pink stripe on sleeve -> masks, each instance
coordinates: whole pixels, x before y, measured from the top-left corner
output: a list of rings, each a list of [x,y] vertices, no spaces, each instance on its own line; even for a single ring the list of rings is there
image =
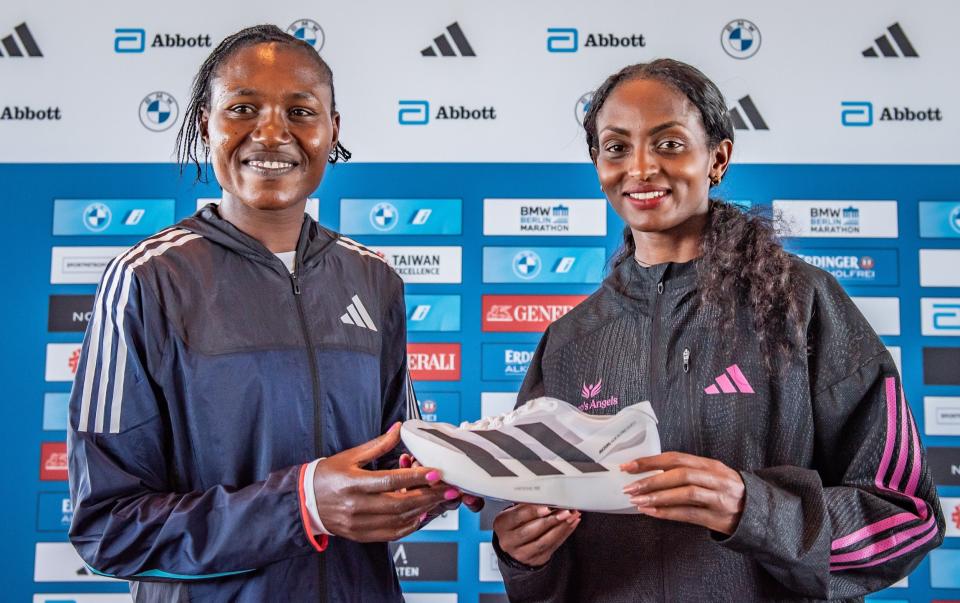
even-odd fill
[[[894,377],[887,377],[885,381],[887,412],[887,418],[886,441],[881,462],[875,478],[875,485],[879,488],[884,488],[882,481],[883,476],[886,472],[889,466],[892,455],[894,443],[894,433],[896,425],[896,385]]]
[[[901,396],[897,396],[899,400],[898,405],[900,412],[900,424],[897,442],[897,461],[894,473],[888,485],[896,491],[901,491],[900,485],[906,465],[907,458],[909,455],[909,438],[907,424],[908,413],[905,407],[904,398]]]
[[[907,553],[921,546],[938,534],[935,524],[926,535],[900,550],[892,554],[865,563],[853,565],[830,565],[830,571],[840,571],[874,566]]]
[[[918,519],[914,513],[904,512],[886,518],[864,527],[846,536],[837,539],[832,542],[831,547],[834,550],[840,549],[884,531],[910,521]]]
[[[848,553],[833,555],[830,556],[830,564],[841,564],[846,562],[862,560],[888,550],[904,542],[917,535],[926,532],[934,523],[932,516],[927,521],[920,525],[908,530],[896,533],[884,539],[878,541],[860,549]]]

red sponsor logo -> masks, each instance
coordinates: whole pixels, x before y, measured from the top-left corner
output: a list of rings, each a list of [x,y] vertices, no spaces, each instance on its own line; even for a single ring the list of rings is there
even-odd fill
[[[482,305],[483,317],[482,330],[486,332],[542,332],[553,322],[563,316],[588,296],[582,295],[484,295]]]
[[[44,481],[62,481],[68,479],[67,469],[68,469],[67,451],[65,442],[41,442],[40,479]]]
[[[78,348],[73,351],[68,359],[68,365],[72,374],[76,375],[77,369],[79,364],[81,348]]]
[[[408,368],[412,379],[419,381],[458,381],[461,377],[461,347],[459,343],[408,343],[407,350]]]
[[[960,505],[956,505],[952,513],[951,518],[956,528],[960,530]]]

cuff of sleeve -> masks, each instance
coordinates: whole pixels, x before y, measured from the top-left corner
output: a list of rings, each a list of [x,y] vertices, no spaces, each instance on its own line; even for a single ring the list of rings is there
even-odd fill
[[[531,566],[523,563],[513,558],[501,548],[497,535],[494,532],[492,539],[492,546],[501,564],[511,569],[526,572],[535,572],[547,566]]]
[[[298,493],[301,519],[307,539],[318,552],[324,551],[328,544],[328,532],[324,529],[317,512],[315,496],[312,484],[315,470],[318,460],[301,466]]]
[[[729,536],[715,532],[711,533],[715,541],[728,548],[740,552],[750,552],[762,547],[767,538],[767,530],[769,526],[769,506],[766,494],[767,484],[760,478],[748,472],[740,472],[745,488],[745,495],[744,508],[738,525],[733,533]]]

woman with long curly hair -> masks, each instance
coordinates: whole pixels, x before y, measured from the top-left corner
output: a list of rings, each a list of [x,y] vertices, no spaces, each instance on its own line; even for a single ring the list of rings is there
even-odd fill
[[[649,399],[658,417],[663,454],[627,462],[622,471],[648,475],[609,495],[627,498],[637,512],[631,515],[607,515],[521,504],[509,508],[496,517],[494,542],[510,600],[615,602],[857,599],[905,577],[943,537],[944,521],[893,357],[833,277],[784,251],[770,219],[709,196],[727,172],[733,148],[734,133],[720,90],[698,70],[678,61],[663,59],[627,67],[607,79],[595,94],[585,120],[587,146],[606,198],[626,224],[623,245],[602,288],[545,332],[519,394],[518,405],[540,396],[579,401],[589,412],[608,414]],[[607,404],[592,405],[582,397],[597,390]]]

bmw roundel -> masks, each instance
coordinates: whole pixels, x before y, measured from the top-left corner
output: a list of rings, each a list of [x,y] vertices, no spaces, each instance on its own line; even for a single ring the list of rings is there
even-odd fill
[[[325,36],[321,27],[316,21],[309,19],[301,19],[294,22],[287,28],[286,32],[300,40],[307,42],[318,52],[322,49],[325,41]]]
[[[393,229],[398,222],[398,210],[394,205],[388,202],[382,202],[377,204],[371,209],[369,217],[371,225],[376,229],[380,231],[388,231]]]
[[[173,96],[165,92],[158,91],[147,95],[140,103],[139,116],[141,123],[148,129],[155,132],[164,131],[172,127],[177,120],[179,112],[178,103]]]
[[[83,209],[83,222],[85,227],[89,230],[95,232],[100,232],[106,229],[110,224],[112,213],[109,207],[102,203],[92,203]]]
[[[534,252],[529,250],[525,250],[517,253],[513,258],[512,267],[515,274],[519,278],[528,280],[534,278],[540,273],[542,265],[540,256]]]
[[[737,59],[747,59],[756,54],[760,47],[761,41],[761,33],[754,23],[744,19],[737,19],[727,24],[722,31],[721,40],[723,48],[728,55]]]
[[[960,205],[955,206],[950,214],[949,219],[950,226],[958,233],[960,233]]]

